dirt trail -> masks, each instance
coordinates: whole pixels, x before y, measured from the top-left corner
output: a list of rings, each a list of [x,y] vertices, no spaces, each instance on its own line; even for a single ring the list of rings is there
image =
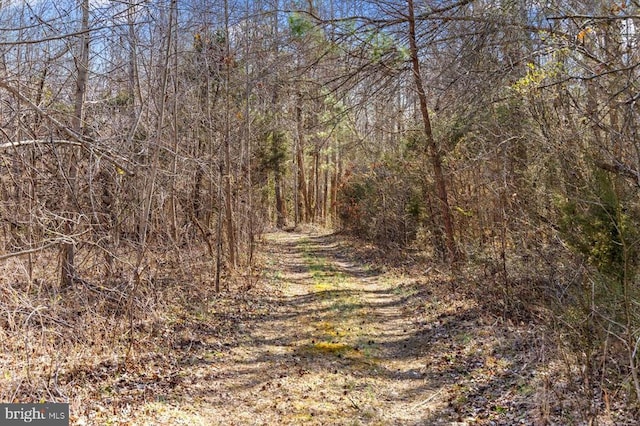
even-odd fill
[[[214,378],[217,383],[205,400],[210,416],[225,424],[346,424],[424,424],[441,400],[440,389],[424,372],[425,363],[420,350],[413,342],[415,332],[403,311],[403,294],[397,291],[397,281],[350,261],[340,247],[326,237],[279,233],[267,235],[271,260],[267,272],[272,285],[282,290],[281,296],[271,311],[248,329],[243,344],[233,349],[227,360],[227,368]]]
[[[506,371],[513,371],[512,363],[494,358],[496,340],[488,335],[474,313],[474,307],[449,300],[412,293],[418,286],[405,285],[409,278],[377,271],[354,260],[337,238],[326,235],[306,235],[290,233],[273,233],[266,236],[266,285],[272,287],[272,295],[250,320],[240,323],[236,340],[217,351],[203,348],[193,362],[182,369],[181,382],[165,402],[147,407],[155,425],[165,417],[167,424],[282,425],[465,425],[465,417],[481,415],[486,419],[507,412],[499,403],[501,397],[510,395],[512,384],[503,385]],[[491,424],[518,424],[514,416],[505,421]],[[497,392],[487,394],[485,390],[496,388]]]
[[[324,237],[303,237],[299,235],[271,235],[272,240],[279,252],[274,271],[283,271],[279,278],[284,296],[281,308],[268,321],[252,331],[252,338],[257,343],[255,350],[244,353],[242,361],[252,365],[256,372],[246,383],[254,386],[245,397],[247,404],[254,400],[256,389],[259,394],[250,419],[258,419],[264,415],[266,420],[277,419],[278,423],[295,423],[308,422],[320,424],[409,423],[424,418],[425,411],[422,400],[429,395],[429,384],[421,370],[424,365],[414,348],[407,347],[413,332],[402,311],[402,295],[394,292],[394,282],[346,259],[339,247],[332,245]]]

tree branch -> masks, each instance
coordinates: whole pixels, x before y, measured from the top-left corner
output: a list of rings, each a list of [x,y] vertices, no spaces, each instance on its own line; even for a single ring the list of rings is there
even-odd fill
[[[4,255],[0,255],[0,261],[2,261],[13,257],[17,257],[23,255],[38,252],[50,248],[59,244],[59,241],[55,241],[47,244],[43,246],[24,250],[17,252],[9,253]]]
[[[0,150],[4,150],[10,148],[18,147],[23,146],[35,144],[60,144],[76,146],[82,146],[82,143],[67,140],[49,139],[35,139],[31,140],[11,141],[6,143],[0,144]]]
[[[546,19],[551,20],[572,20],[576,19],[597,20],[617,20],[636,19],[640,18],[640,15],[593,15],[577,14],[572,15],[568,15],[556,16],[547,17]]]
[[[640,186],[640,173],[637,171],[617,161],[614,164],[606,163],[602,161],[596,163],[597,167],[610,172],[615,173],[619,175],[627,178],[633,180],[636,185]]]
[[[107,150],[97,147],[94,140],[80,134],[53,117],[24,95],[17,89],[9,84],[4,80],[0,80],[0,88],[3,88],[10,93],[26,104],[39,115],[49,121],[57,128],[68,136],[72,141],[68,142],[76,141],[78,145],[90,152],[96,151],[105,156],[107,160],[119,169],[123,171],[130,176],[136,174],[120,164]]]

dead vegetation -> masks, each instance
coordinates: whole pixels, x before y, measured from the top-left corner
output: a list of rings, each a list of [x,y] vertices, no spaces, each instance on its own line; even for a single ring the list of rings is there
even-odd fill
[[[98,267],[92,275],[91,261],[83,262],[83,280],[76,280],[73,287],[61,288],[55,284],[56,257],[52,253],[44,252],[39,254],[37,265],[48,265],[46,269],[35,269],[29,282],[24,261],[17,257],[4,264],[0,280],[0,329],[2,350],[0,356],[0,400],[17,402],[40,401],[70,402],[74,420],[85,420],[92,424],[104,424],[102,416],[118,416],[123,411],[135,411],[135,406],[142,401],[152,400],[181,381],[182,368],[192,363],[193,351],[207,349],[213,354],[223,351],[233,344],[238,324],[255,314],[260,297],[259,289],[249,293],[242,290],[256,280],[226,277],[232,288],[218,294],[214,292],[208,259],[204,247],[196,247],[189,251],[182,249],[178,260],[175,252],[158,252],[149,257],[155,261],[144,269],[139,285],[134,285],[132,269],[126,260],[133,250],[118,257],[119,270],[106,279]]]
[[[183,251],[178,262],[171,253],[156,253],[137,289],[125,271],[98,287],[87,279],[64,291],[47,283],[46,270],[35,270],[30,285],[18,257],[5,264],[1,280],[2,342],[0,398],[5,401],[70,401],[73,424],[210,424],[213,420],[230,424],[464,424],[493,425],[536,424],[589,424],[632,425],[636,414],[619,394],[603,394],[584,388],[586,372],[576,368],[583,364],[568,348],[557,345],[552,330],[533,317],[504,317],[499,309],[488,309],[495,300],[472,290],[480,284],[469,272],[452,274],[418,261],[416,253],[399,252],[391,256],[342,235],[280,233],[268,234],[261,248],[261,276],[231,280],[231,290],[214,293],[205,248]],[[52,257],[51,270],[57,269]]]

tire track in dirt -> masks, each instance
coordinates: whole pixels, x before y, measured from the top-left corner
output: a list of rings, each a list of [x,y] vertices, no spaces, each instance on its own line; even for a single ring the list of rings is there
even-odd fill
[[[410,277],[364,264],[348,243],[335,235],[313,235],[280,232],[266,235],[261,249],[262,279],[249,290],[237,290],[233,298],[220,296],[195,302],[191,314],[176,317],[181,335],[165,340],[172,345],[147,356],[148,362],[137,375],[126,372],[101,386],[102,406],[114,405],[112,415],[104,409],[82,424],[183,425],[491,425],[537,424],[540,388],[545,376],[536,372],[538,342],[533,327],[517,327],[486,314],[475,299],[455,290],[454,282],[442,273],[415,273]],[[114,419],[109,424],[96,420],[104,418]]]
[[[269,262],[266,273],[274,292],[271,309],[247,329],[240,344],[233,349],[209,376],[208,392],[200,402],[204,414],[222,424],[255,425],[293,424],[344,425],[376,424],[385,425],[434,424],[430,419],[434,409],[442,402],[442,388],[425,372],[422,348],[415,339],[416,331],[407,320],[402,293],[397,291],[398,279],[376,272],[365,266],[352,262],[340,246],[328,236],[275,233],[267,236]]]

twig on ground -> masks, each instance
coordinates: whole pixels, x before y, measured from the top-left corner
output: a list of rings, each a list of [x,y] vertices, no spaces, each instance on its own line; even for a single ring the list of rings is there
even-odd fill
[[[444,388],[440,388],[440,389],[423,401],[415,405],[414,408],[419,408],[429,403],[430,402],[444,390]]]
[[[347,396],[351,403],[354,408],[360,411],[361,411],[361,409],[357,403],[355,402],[351,396]]]

